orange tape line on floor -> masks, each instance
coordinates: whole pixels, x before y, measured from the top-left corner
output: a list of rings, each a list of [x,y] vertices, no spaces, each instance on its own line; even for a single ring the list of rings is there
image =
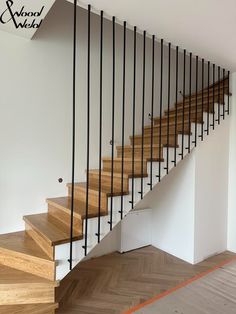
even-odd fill
[[[156,301],[168,295],[169,295],[177,290],[182,288],[203,277],[210,273],[211,273],[227,264],[231,263],[232,261],[236,260],[236,257],[235,257],[221,263],[214,267],[208,270],[193,277],[188,280],[181,283],[175,287],[172,288],[146,301],[145,302],[133,307],[127,311],[123,312],[123,314],[131,314],[144,307],[155,302]]]

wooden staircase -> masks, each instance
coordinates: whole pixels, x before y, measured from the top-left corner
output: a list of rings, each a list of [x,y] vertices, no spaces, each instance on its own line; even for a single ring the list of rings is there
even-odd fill
[[[59,286],[59,281],[69,272],[68,251],[70,240],[71,184],[68,184],[68,196],[60,197],[47,200],[48,212],[23,217],[25,224],[25,231],[8,234],[0,235],[0,314],[36,313],[45,314],[54,313],[58,306],[55,299],[55,288]],[[151,159],[151,126],[147,125],[144,129],[144,158],[142,166],[142,135],[130,136],[130,145],[124,146],[124,160],[123,193],[122,192],[122,147],[117,145],[117,155],[114,159],[114,181],[113,193],[111,193],[111,181],[112,161],[110,157],[103,158],[103,168],[101,172],[101,215],[104,222],[101,239],[110,231],[107,223],[110,214],[109,199],[113,194],[114,200],[114,213],[113,226],[121,220],[116,210],[120,205],[120,196],[124,195],[125,215],[130,211],[130,180],[132,176],[132,153],[134,144],[134,171],[135,183],[140,184],[140,179],[143,175],[145,187],[144,194],[150,189],[147,184],[150,180],[149,164]],[[162,177],[166,174],[164,167],[166,148],[171,152],[180,148],[180,138],[183,134],[183,105],[185,110],[184,119],[184,136],[191,136],[195,122],[199,126],[206,123],[205,115],[209,113],[212,120],[212,112],[217,110],[218,86],[220,87],[220,99],[221,109],[226,95],[223,91],[228,91],[228,78],[215,84],[215,103],[213,103],[213,85],[209,91],[209,106],[208,102],[208,90],[199,91],[197,95],[186,96],[185,101],[177,104],[170,110],[169,129],[169,141],[167,137],[168,118],[166,110],[162,118],[154,118],[153,137],[153,159],[154,175],[156,167],[161,163],[162,171]],[[74,224],[74,245],[75,255],[73,267],[85,256],[82,248],[84,241],[84,224],[86,209],[86,182],[75,183]],[[99,170],[94,169],[89,171],[89,196],[88,201],[89,207],[88,212],[90,237],[94,237],[89,246],[90,252],[97,242],[95,234],[96,230],[93,230],[92,221],[97,221],[99,202]],[[162,130],[161,142],[159,137],[160,126]],[[153,180],[154,184],[159,183],[155,176]],[[190,118],[191,126],[189,126],[189,105],[190,107]],[[175,120],[176,122],[177,135],[175,137]],[[204,100],[203,105],[203,116],[202,113],[202,95]],[[170,169],[174,166],[170,158]],[[136,196],[135,204],[141,199]],[[196,96],[198,101],[196,115]],[[61,266],[62,273],[58,272]]]

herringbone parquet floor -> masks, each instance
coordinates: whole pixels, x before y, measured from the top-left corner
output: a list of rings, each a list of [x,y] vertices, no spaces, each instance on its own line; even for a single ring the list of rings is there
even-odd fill
[[[140,249],[124,254],[115,253],[81,263],[62,281],[60,286],[57,291],[57,301],[60,302],[60,309],[57,313],[64,314],[119,314],[133,306],[141,303],[166,290],[176,286],[180,283],[192,277],[213,267],[223,261],[233,256],[229,251],[211,258],[199,264],[194,266],[159,250],[151,246]]]

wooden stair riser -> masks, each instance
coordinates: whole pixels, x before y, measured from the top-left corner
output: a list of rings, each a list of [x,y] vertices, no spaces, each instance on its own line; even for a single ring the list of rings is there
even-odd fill
[[[31,226],[27,223],[25,223],[25,229],[28,234],[41,248],[53,261],[55,258],[55,248],[48,243],[48,241],[43,237]]]
[[[54,303],[55,304],[34,304],[28,305],[30,304],[22,305],[10,305],[0,306],[0,313],[3,314],[51,314],[56,312],[54,311],[58,308],[58,304]]]
[[[111,186],[111,173],[110,171],[110,175],[101,175],[101,181],[102,187],[106,187],[108,190]],[[89,180],[92,185],[97,187],[99,190],[99,173],[90,173],[89,176]],[[122,189],[122,179],[121,175],[117,176],[116,175],[114,176],[113,174],[113,184],[117,189],[118,191],[120,188],[120,192]],[[124,179],[123,177],[123,191],[127,191],[128,193],[129,187],[129,181],[127,175]]]
[[[216,102],[218,101],[218,97],[223,102],[225,96],[222,92],[219,94],[215,92],[215,94],[209,94],[209,96],[208,97],[208,93],[204,93],[203,96],[203,103],[207,103],[208,101],[212,103],[214,99],[214,102]],[[192,104],[196,103],[196,99],[198,103],[202,103],[202,94],[199,94],[197,98],[194,95],[191,99],[189,98],[184,98],[185,100],[185,104],[189,104],[190,101]],[[181,106],[183,103],[183,101],[181,101],[177,103],[177,107]]]
[[[195,101],[192,101],[190,105],[190,107],[188,102],[187,100],[184,104],[182,103],[177,104],[177,108],[177,112],[182,112],[183,110],[183,105],[185,110],[189,110],[189,107],[193,110],[196,110],[196,106],[198,111],[199,110],[202,110],[202,103],[203,105],[204,111],[208,112],[208,100],[204,100],[203,104],[201,100],[200,99],[197,103],[197,105]],[[218,102],[218,99],[215,99],[213,103],[213,101],[212,98],[209,102],[209,111],[212,111],[214,107],[213,104],[218,103],[223,104],[224,101],[221,97]],[[176,108],[174,108],[170,110],[170,113],[174,113],[176,109]],[[167,112],[169,111],[165,110],[165,114],[169,113]]]
[[[154,125],[153,128],[153,136],[158,136],[160,131],[160,126],[158,125]],[[182,120],[180,124],[180,121],[176,126],[176,132],[178,133],[182,132]],[[174,134],[175,132],[175,124],[171,124],[169,127],[169,132],[170,134]],[[187,133],[189,129],[189,121],[185,120],[184,127],[184,132],[186,132]],[[144,135],[147,136],[151,136],[151,128],[146,128],[144,132]],[[162,132],[164,132],[164,134],[167,134],[168,127],[169,126],[166,125],[162,126]]]
[[[51,303],[55,303],[55,287],[42,283],[36,283],[28,284],[30,283],[20,284],[6,284],[0,284],[0,305],[5,305],[28,304],[36,304],[40,303],[42,304]]]
[[[189,117],[189,113],[186,109],[186,111],[183,116],[183,114],[178,114],[177,117],[177,123],[181,123],[184,117],[184,123],[185,121],[187,122]],[[199,111],[197,113],[197,123],[203,120],[202,113],[203,112]],[[158,118],[154,118],[154,123],[155,125],[159,125],[160,123],[160,119]],[[176,117],[174,116],[172,117],[169,118],[169,119],[171,123],[175,122]],[[195,117],[195,113],[194,115],[191,115],[191,122],[193,122],[193,124],[196,120]],[[167,116],[163,116],[165,117],[162,117],[162,122],[166,123],[168,119]]]
[[[199,106],[197,107],[197,111],[195,106],[189,107],[191,108],[187,107],[184,108],[184,112],[185,116],[189,116],[189,112],[193,117],[196,113],[196,112],[201,115],[203,111],[204,112],[208,112],[208,106],[204,105],[203,108],[203,110],[201,106]],[[169,117],[171,118],[175,118],[176,115],[175,110],[173,110],[169,112]],[[183,115],[183,108],[181,108],[177,110],[177,115]],[[213,105],[212,105],[210,106],[209,107],[209,113],[213,113]],[[168,112],[165,112],[165,116],[168,117]]]
[[[62,223],[66,224],[69,227],[71,224],[71,213],[70,209],[63,208],[57,207],[54,205],[48,204],[48,213],[57,219]],[[78,218],[76,214],[74,214],[73,217],[73,225],[74,233],[78,233],[79,231],[83,229],[83,223],[81,218]]]
[[[183,111],[186,118],[187,116],[188,118],[189,114],[194,117],[195,117],[196,112],[197,111],[197,113],[201,118],[202,112],[204,112],[208,112],[208,107],[206,106],[204,107],[203,105],[203,111],[202,110],[202,107],[198,106],[196,111],[196,106],[195,108],[195,106],[191,107],[188,107],[184,108],[184,111],[182,108],[178,110],[177,111],[177,116],[179,116],[183,117]],[[170,119],[175,119],[175,115],[176,115],[174,110],[172,111],[170,111],[169,114]],[[213,113],[213,106],[212,106],[209,108],[209,113]],[[165,113],[165,117],[167,118],[168,117],[168,113]]]
[[[161,147],[153,147],[152,156],[153,159],[159,159],[159,156],[162,160],[163,158],[163,148]],[[143,158],[149,160],[151,160],[151,146],[149,147],[144,147],[143,150]],[[124,148],[124,158],[132,158],[133,154],[133,148],[131,147],[127,147],[129,148]],[[142,147],[139,147],[135,146],[134,149],[134,157],[137,158],[141,159],[142,157]],[[121,158],[122,156],[122,148],[117,148],[117,157]],[[160,152],[160,157],[159,155]]]
[[[224,90],[223,87],[224,86],[220,87],[220,92],[219,94],[218,87],[216,87],[214,92],[213,94],[213,89],[209,89],[209,97],[213,98],[214,95],[215,99],[217,99],[218,95],[227,95],[228,91],[228,86],[225,86]],[[196,98],[196,94],[192,94],[192,96],[191,97],[187,96],[185,96],[185,100],[189,101],[191,98],[191,100],[195,100]],[[208,98],[208,90],[204,90],[203,96],[204,98]],[[202,99],[202,92],[201,92],[197,94],[197,98],[200,99]]]
[[[139,176],[142,172],[142,166],[141,160],[134,160],[134,176]],[[126,173],[130,175],[132,174],[132,160],[126,161],[128,160],[125,160],[124,165],[124,173]],[[121,172],[122,167],[122,163],[121,160],[117,161],[114,160],[114,164],[113,167],[114,172]],[[106,171],[111,171],[112,167],[112,163],[111,160],[105,160],[107,161],[103,161],[103,169]],[[143,162],[143,174],[146,174],[147,172],[147,163],[145,159]]]
[[[76,186],[74,190],[74,197],[75,199],[83,202],[86,203],[87,197],[87,192],[86,187],[84,187]],[[89,189],[88,192],[88,204],[92,206],[96,206],[99,207],[99,191],[93,190],[94,189]],[[102,211],[107,209],[107,196],[106,194],[101,192],[100,197],[100,201]],[[71,186],[68,186],[68,194],[70,198],[71,196]]]
[[[177,136],[175,141],[175,135],[170,134],[168,139],[167,135],[162,135],[161,139],[161,143],[163,145],[167,145],[167,142],[170,146],[174,146],[176,141],[176,145],[177,143],[178,145]],[[133,138],[130,139],[131,145],[141,145],[142,141],[142,136],[136,136],[133,142]],[[161,144],[159,142],[160,138],[159,139],[159,134],[153,136],[153,144],[157,144],[157,145]],[[147,144],[150,145],[152,140],[151,141],[151,136],[145,136],[144,139],[144,144],[147,145]]]
[[[33,274],[46,279],[53,281],[55,280],[56,263],[54,261],[50,261],[32,256],[31,256],[14,251],[5,249],[4,248],[0,248],[0,264],[16,269],[23,271],[27,273]]]

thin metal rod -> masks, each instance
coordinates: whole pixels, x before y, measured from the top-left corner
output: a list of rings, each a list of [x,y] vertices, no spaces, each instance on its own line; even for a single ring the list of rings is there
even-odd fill
[[[228,71],[228,90],[227,88],[228,92],[228,97],[227,101],[228,99],[227,106],[227,112],[229,116],[230,110],[230,92],[229,88],[230,78],[230,71]]]
[[[135,120],[136,94],[136,42],[137,32],[137,28],[138,27],[134,26],[134,45],[133,50],[134,48],[133,55],[133,77],[133,133],[132,158],[132,197],[131,202],[132,210],[134,207],[134,166],[135,140],[134,135],[135,137]]]
[[[114,148],[115,128],[115,73],[116,75],[115,61],[116,53],[115,55],[116,49],[116,43],[115,30],[116,32],[115,23],[115,17],[113,17],[112,21],[113,41],[113,50],[112,54],[113,54],[112,79],[112,131],[111,150],[111,188],[110,207],[110,220],[109,222],[110,226],[110,230],[112,230],[113,226],[113,200],[114,180]]]
[[[201,141],[203,141],[204,137],[203,121],[204,109],[204,68],[205,64],[204,63],[204,59],[202,59],[202,109],[201,118],[202,116],[201,123],[201,133],[200,138],[201,136]]]
[[[71,193],[71,207],[70,228],[70,256],[69,258],[70,270],[72,270],[73,254],[73,237],[74,215],[74,196],[75,174],[75,137],[76,117],[75,119],[76,111],[76,50],[77,28],[77,0],[74,0],[74,15],[73,36],[73,95],[72,116],[72,172]]]
[[[197,145],[197,132],[198,126],[197,122],[198,122],[197,120],[198,116],[198,56],[196,56],[196,89],[195,93],[196,91],[195,107],[195,137],[194,144],[196,148]]]
[[[220,114],[221,106],[220,91],[221,86],[220,85],[220,66],[218,66],[218,117],[217,121],[219,126],[220,122],[220,116],[221,112]]]
[[[225,69],[223,69],[223,114],[222,115],[224,121],[225,118]]]
[[[103,119],[102,121],[103,107],[103,90],[102,92],[103,86],[103,11],[101,11],[100,20],[100,109],[99,130],[99,185],[98,210],[98,232],[97,230],[98,244],[100,241],[100,237],[101,217],[101,199],[102,179],[102,127]]]
[[[189,114],[188,119],[189,117],[188,124],[188,133],[189,131],[188,140],[188,153],[190,153],[191,149],[191,121],[192,105],[192,95],[191,97],[192,91],[192,53],[190,53],[189,66]]]
[[[141,199],[143,199],[143,184],[144,166],[144,123],[145,105],[145,84],[146,66],[146,31],[144,31],[143,34],[143,75],[142,100],[142,139],[141,158]]]
[[[90,155],[90,49],[91,26],[91,5],[89,5],[88,8],[88,49],[87,70],[87,172],[86,181],[87,179],[86,186],[86,205],[85,226],[85,243],[84,248],[85,252],[85,256],[87,255],[88,235],[88,219],[89,199],[89,175]]]
[[[161,62],[160,77],[160,108],[159,125],[159,147],[161,147],[162,143],[162,114],[163,96],[163,45],[164,41],[165,40],[161,39],[161,55],[160,53],[161,58]],[[160,183],[161,179],[161,164],[160,159],[161,161],[161,149],[159,149],[159,161],[158,176],[158,180]]]
[[[182,160],[184,156],[184,126],[185,118],[184,120],[185,112],[185,78],[186,72],[185,74],[186,70],[186,49],[184,49],[184,56],[183,73],[183,94],[182,111],[182,142],[181,151],[180,155]]]
[[[213,127],[213,131],[215,127],[215,64],[213,64],[213,122],[211,126]]]
[[[122,105],[122,155],[121,174],[121,209],[120,213],[121,215],[121,219],[123,219],[124,199],[124,174],[124,146],[125,126],[125,106],[126,86],[126,20],[123,25],[123,86]]]
[[[151,150],[150,173],[150,190],[152,190],[153,184],[153,133],[154,121],[153,117],[154,113],[154,93],[155,75],[155,70],[154,72],[155,66],[155,35],[153,35],[152,40],[152,76],[151,81],[152,79],[151,96]],[[161,149],[160,147],[159,149]]]
[[[178,107],[177,109],[178,101],[178,62],[179,64],[178,58],[179,52],[179,48],[180,47],[176,46],[176,77],[175,100],[176,105],[175,106],[175,140],[174,157],[174,165],[176,168],[177,162],[177,122],[179,121],[177,121]]]
[[[207,129],[205,130],[207,133],[207,135],[209,135],[210,123],[209,117],[210,113],[209,114],[210,108],[210,96],[209,98],[210,94],[210,63],[208,60],[207,76],[207,83],[208,81],[207,92],[208,96],[207,97]]]
[[[169,43],[168,48],[168,80],[167,97],[167,152],[166,161],[166,165],[165,169],[167,174],[169,173],[169,154],[170,130],[170,82],[171,64],[171,43]],[[159,161],[160,163],[160,160]]]

